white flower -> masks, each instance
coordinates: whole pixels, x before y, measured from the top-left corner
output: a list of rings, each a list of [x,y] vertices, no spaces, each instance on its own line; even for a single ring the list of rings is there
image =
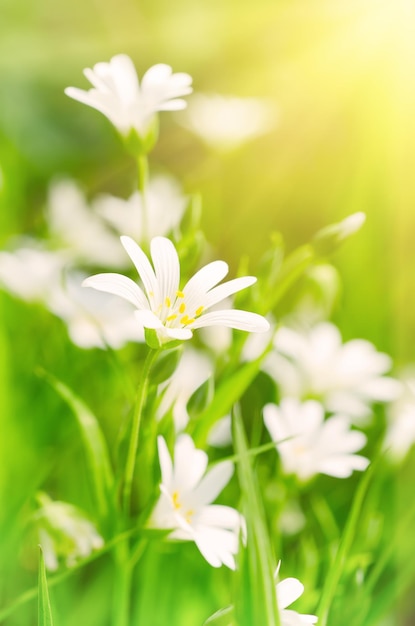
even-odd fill
[[[144,341],[144,334],[137,324],[135,317],[129,305],[125,302],[110,295],[82,289],[82,283],[86,275],[76,272],[66,273],[64,282],[51,293],[48,303],[49,309],[66,323],[71,341],[79,347],[87,349],[96,347],[101,348],[109,346],[117,350],[130,341],[140,342]]]
[[[49,187],[47,217],[50,233],[64,249],[66,256],[74,260],[78,260],[93,265],[121,268],[125,267],[125,256],[120,248],[118,237],[109,228],[102,218],[95,213],[88,204],[83,193],[76,182],[69,180],[61,180],[54,183]]]
[[[186,112],[181,118],[181,123],[204,140],[207,144],[220,149],[232,149],[272,129],[275,124],[277,114],[275,108],[268,102],[254,98],[242,98],[218,95],[196,94],[189,99],[189,106]]]
[[[199,351],[192,349],[185,349],[178,365],[169,381],[164,385],[165,389],[161,402],[157,410],[157,416],[160,420],[168,411],[171,407],[176,431],[183,431],[189,420],[189,415],[187,411],[187,405],[191,396],[203,383],[207,381],[213,370],[213,364],[207,355]]]
[[[234,471],[233,465],[229,460],[219,463],[206,473],[208,458],[205,452],[195,448],[194,443],[189,435],[183,434],[178,437],[175,446],[173,463],[163,436],[158,438],[158,448],[161,473],[161,495],[150,517],[149,526],[157,528],[173,529],[168,538],[180,540],[194,541],[204,558],[214,567],[219,567],[223,564],[235,570],[235,557],[239,544],[239,532],[244,522],[242,516],[234,509],[227,506],[210,504],[228,483]]]
[[[39,499],[42,505],[35,515],[35,519],[47,569],[54,571],[59,567],[59,559],[63,559],[68,567],[74,566],[78,560],[88,557],[93,550],[100,549],[105,543],[92,522],[88,520],[82,511],[73,505],[59,501],[53,501],[45,494],[39,494]]]
[[[154,268],[140,247],[131,238],[123,236],[121,241],[139,273],[145,292],[132,280],[120,274],[98,274],[85,280],[84,285],[123,297],[135,306],[137,319],[144,328],[155,330],[161,343],[176,339],[183,340],[192,338],[192,330],[206,326],[225,326],[251,332],[260,332],[268,330],[269,324],[262,316],[251,312],[229,309],[204,312],[233,293],[253,284],[257,280],[253,277],[243,277],[232,280],[215,287],[228,273],[228,265],[221,260],[210,263],[197,272],[184,286],[180,289],[180,267],[178,255],[173,244],[169,239],[161,237],[153,238],[151,242],[151,254]]]
[[[67,261],[65,257],[61,254],[43,249],[40,245],[32,240],[22,241],[22,247],[18,248],[11,252],[0,252],[0,284],[11,293],[23,300],[30,302],[38,301],[44,303],[59,283],[62,270]]]
[[[145,134],[154,116],[158,111],[185,109],[186,102],[180,98],[192,92],[191,77],[185,73],[172,73],[172,69],[169,65],[161,64],[154,65],[144,74],[140,85],[134,65],[130,57],[124,54],[120,54],[111,58],[109,62],[101,62],[94,65],[93,69],[86,68],[83,73],[93,86],[89,91],[71,87],[65,89],[66,95],[96,109],[105,115],[119,131],[122,135],[127,135],[131,129],[135,129],[139,136]]]
[[[345,478],[351,475],[354,470],[364,471],[370,462],[364,457],[354,454],[366,444],[366,437],[362,432],[350,430],[350,421],[348,417],[343,415],[333,415],[324,421],[324,409],[320,403],[310,400],[303,403],[293,398],[284,398],[279,406],[268,404],[264,407],[264,421],[272,439],[276,444],[284,472],[288,474],[296,474],[301,481],[306,481],[318,473],[322,473],[339,478]]]
[[[208,435],[207,442],[210,446],[219,448],[226,447],[232,444],[232,423],[230,415],[226,415],[218,420],[213,426],[210,430]]]
[[[408,370],[402,377],[403,386],[401,395],[388,407],[387,412],[388,421],[384,447],[391,455],[395,461],[400,461],[406,456],[415,442],[415,371]]]
[[[278,606],[280,617],[281,626],[301,626],[305,624],[316,624],[318,619],[315,615],[300,614],[295,611],[286,608],[299,598],[302,594],[304,590],[304,586],[297,578],[287,578],[277,583],[276,588]],[[279,565],[275,573],[275,579],[278,575]]]
[[[318,398],[329,412],[336,412],[349,415],[356,419],[367,417],[371,413],[370,404],[376,401],[387,402],[398,396],[401,387],[398,381],[383,375],[390,369],[392,362],[388,355],[378,352],[370,342],[360,339],[355,339],[343,344],[339,329],[331,323],[324,322],[314,326],[307,334],[283,327],[276,335],[274,345],[276,350],[266,358],[264,368],[278,383],[282,395],[302,398]]]
[[[151,179],[146,190],[146,221],[147,237],[150,239],[158,235],[166,235],[178,226],[184,212],[187,200],[181,193],[180,187],[174,179],[166,176],[158,176]],[[143,221],[144,207],[141,193],[137,191],[126,200],[108,195],[98,196],[93,203],[94,210],[120,235],[127,232],[138,241],[143,241]],[[119,242],[117,242],[120,251]]]

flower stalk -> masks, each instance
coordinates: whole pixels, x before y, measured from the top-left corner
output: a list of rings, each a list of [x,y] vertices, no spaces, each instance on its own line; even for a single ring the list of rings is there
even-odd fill
[[[159,350],[150,349],[144,362],[139,385],[138,387],[136,403],[132,419],[132,423],[130,439],[124,478],[123,497],[123,509],[127,518],[129,514],[131,505],[131,496],[135,464],[139,442],[140,429],[141,423],[142,413],[148,387],[151,368],[158,354]]]

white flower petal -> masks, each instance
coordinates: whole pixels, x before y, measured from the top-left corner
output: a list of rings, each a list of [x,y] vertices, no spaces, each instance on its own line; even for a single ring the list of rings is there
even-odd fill
[[[206,470],[208,462],[207,454],[202,450],[196,448],[191,437],[187,434],[183,434],[178,437],[175,448],[175,459],[174,480],[176,487],[185,491],[194,489],[201,479]]]
[[[82,284],[85,287],[91,287],[97,290],[117,295],[127,300],[139,309],[145,309],[149,308],[149,304],[143,292],[135,282],[128,278],[122,275],[114,273],[102,273],[86,278]]]
[[[180,275],[180,267],[178,254],[173,244],[169,239],[162,237],[154,237],[151,242],[151,253],[159,289],[160,304],[164,305],[167,298],[173,302],[176,297],[176,293],[179,287]]]
[[[304,586],[298,579],[294,578],[286,578],[277,584],[276,588],[277,594],[277,600],[279,609],[284,609],[290,605],[301,596],[304,590]]]
[[[342,455],[338,455],[322,460],[319,466],[319,472],[338,478],[345,478],[350,477],[354,470],[359,471],[363,471],[369,466],[369,460],[363,456],[352,454],[346,454]]]
[[[195,500],[198,506],[206,505],[212,502],[228,483],[234,472],[234,467],[232,461],[223,461],[212,468],[198,484],[195,490]]]
[[[153,298],[157,301],[159,301],[158,285],[155,273],[146,255],[134,240],[127,236],[123,236],[120,238],[123,246],[130,257],[143,283],[151,304],[151,299]]]
[[[143,328],[145,328],[157,330],[162,329],[164,332],[164,326],[160,320],[152,311],[148,310],[139,310],[134,312],[135,318]]]
[[[183,289],[186,296],[186,301],[188,309],[195,309],[204,303],[206,293],[226,276],[229,270],[228,265],[223,261],[214,261],[201,268],[186,284]]]
[[[233,294],[255,283],[257,279],[251,276],[247,276],[234,279],[216,287],[209,291],[206,297],[204,305],[206,309],[218,303]]]
[[[270,326],[268,321],[262,316],[255,313],[234,309],[228,309],[230,310],[212,311],[202,315],[191,324],[192,329],[200,328],[206,326],[224,326],[250,332],[265,332],[269,330]]]
[[[165,336],[170,337],[173,341],[174,339],[179,340],[189,340],[193,335],[192,331],[188,328],[165,328],[164,326],[165,332]]]
[[[161,478],[163,485],[169,489],[172,483],[173,477],[173,465],[169,451],[164,437],[159,436],[157,439],[157,444],[159,456],[161,474]]]
[[[124,54],[120,54],[113,57],[110,61],[112,76],[116,90],[122,102],[129,104],[133,104],[139,92],[139,87],[137,75],[134,65],[130,57]]]
[[[198,523],[210,526],[226,528],[235,531],[239,531],[243,523],[243,519],[241,515],[238,511],[231,507],[223,505],[211,505],[204,507],[202,512],[198,517]]]

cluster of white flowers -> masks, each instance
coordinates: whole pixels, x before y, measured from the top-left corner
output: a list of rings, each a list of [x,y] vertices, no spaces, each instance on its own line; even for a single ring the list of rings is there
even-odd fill
[[[390,357],[377,351],[369,341],[356,339],[343,343],[338,327],[328,322],[321,322],[304,332],[285,327],[278,330],[273,341],[273,349],[265,360],[264,370],[276,381],[281,399],[279,406],[268,404],[264,410],[264,420],[271,437],[276,442],[283,472],[296,474],[300,480],[308,480],[318,472],[345,479],[355,470],[364,470],[369,462],[365,457],[354,454],[365,446],[366,436],[361,432],[351,428],[354,424],[360,427],[365,424],[372,414],[373,402],[389,402],[399,397],[402,387],[400,382],[386,375],[392,364]]]
[[[69,503],[51,500],[47,495],[42,493],[38,497],[41,504],[34,517],[37,528],[40,544],[42,548],[47,569],[54,571],[58,568],[60,559],[62,559],[68,567],[74,566],[78,560],[86,558],[94,551],[103,547],[104,541],[94,525],[81,510]]]
[[[25,241],[12,252],[0,252],[0,283],[13,294],[27,301],[40,301],[67,323],[71,339],[81,347],[120,347],[128,341],[147,341],[151,348],[165,348],[190,339],[194,330],[219,327],[263,334],[256,345],[245,345],[242,358],[249,360],[267,352],[262,368],[274,381],[280,404],[268,403],[263,409],[264,422],[279,456],[282,472],[306,481],[321,473],[338,479],[367,468],[370,460],[358,454],[368,442],[362,430],[373,413],[373,404],[392,402],[385,444],[398,459],[404,456],[415,441],[415,378],[411,376],[400,382],[388,376],[392,360],[366,340],[356,339],[344,343],[336,325],[324,321],[303,332],[285,326],[275,332],[266,318],[251,311],[234,309],[229,298],[257,281],[250,275],[222,282],[230,270],[224,261],[209,262],[189,279],[183,281],[178,250],[168,235],[178,234],[187,203],[176,183],[165,176],[147,180],[147,187],[125,199],[103,194],[89,203],[75,182],[63,180],[50,187],[47,215],[49,230],[57,246],[54,251],[35,241]],[[245,518],[233,507],[213,503],[232,478],[234,467],[232,461],[221,461],[208,470],[208,456],[184,430],[189,421],[188,404],[193,393],[210,378],[214,365],[206,354],[187,350],[173,375],[159,389],[156,418],[172,414],[175,438],[173,455],[162,435],[157,440],[160,471],[160,494],[147,522],[149,528],[166,529],[168,540],[193,541],[210,566],[236,569],[239,544],[247,539]],[[156,64],[139,80],[131,58],[122,54],[83,72],[93,87],[87,91],[69,86],[65,94],[103,113],[128,143],[135,134],[135,149],[145,155],[154,141],[158,112],[185,109],[184,97],[193,91],[188,73],[174,73],[169,65]],[[195,96],[182,123],[211,144],[230,149],[271,129],[275,123],[275,113],[265,101],[216,97]],[[36,518],[47,567],[55,570],[61,557],[70,566],[104,544],[95,526],[73,506],[45,498]],[[317,617],[287,609],[305,590],[299,579],[289,578],[275,584],[282,626],[317,624]],[[362,226],[365,216],[360,213],[322,231],[315,239],[315,245],[325,247],[343,239]],[[120,273],[108,272],[87,276],[75,269],[78,263],[105,269],[126,270],[129,257],[138,274],[139,283]],[[230,415],[218,422],[208,441],[213,445],[230,444]]]

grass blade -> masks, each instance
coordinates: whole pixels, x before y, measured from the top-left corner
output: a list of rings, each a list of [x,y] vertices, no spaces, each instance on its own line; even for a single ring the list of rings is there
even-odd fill
[[[43,553],[40,547],[39,566],[38,589],[38,626],[53,626],[53,621],[48,588]]]
[[[78,396],[68,387],[68,386],[48,373],[44,375],[50,384],[68,405],[71,409],[77,420],[83,442],[90,471],[91,480],[98,511],[99,517],[103,521],[108,519],[108,514],[110,509],[111,495],[114,483],[114,478],[112,470],[106,441],[96,417]]]
[[[272,556],[272,551],[263,508],[248,448],[242,419],[238,411],[234,411],[233,422],[234,439],[236,452],[239,457],[238,466],[238,475],[243,499],[247,528],[247,535],[248,539],[246,548],[241,550],[242,558],[240,570],[240,585],[239,592],[236,597],[235,608],[236,617],[238,626],[252,626],[252,624],[267,624],[267,626],[280,626],[274,577],[274,566]]]

